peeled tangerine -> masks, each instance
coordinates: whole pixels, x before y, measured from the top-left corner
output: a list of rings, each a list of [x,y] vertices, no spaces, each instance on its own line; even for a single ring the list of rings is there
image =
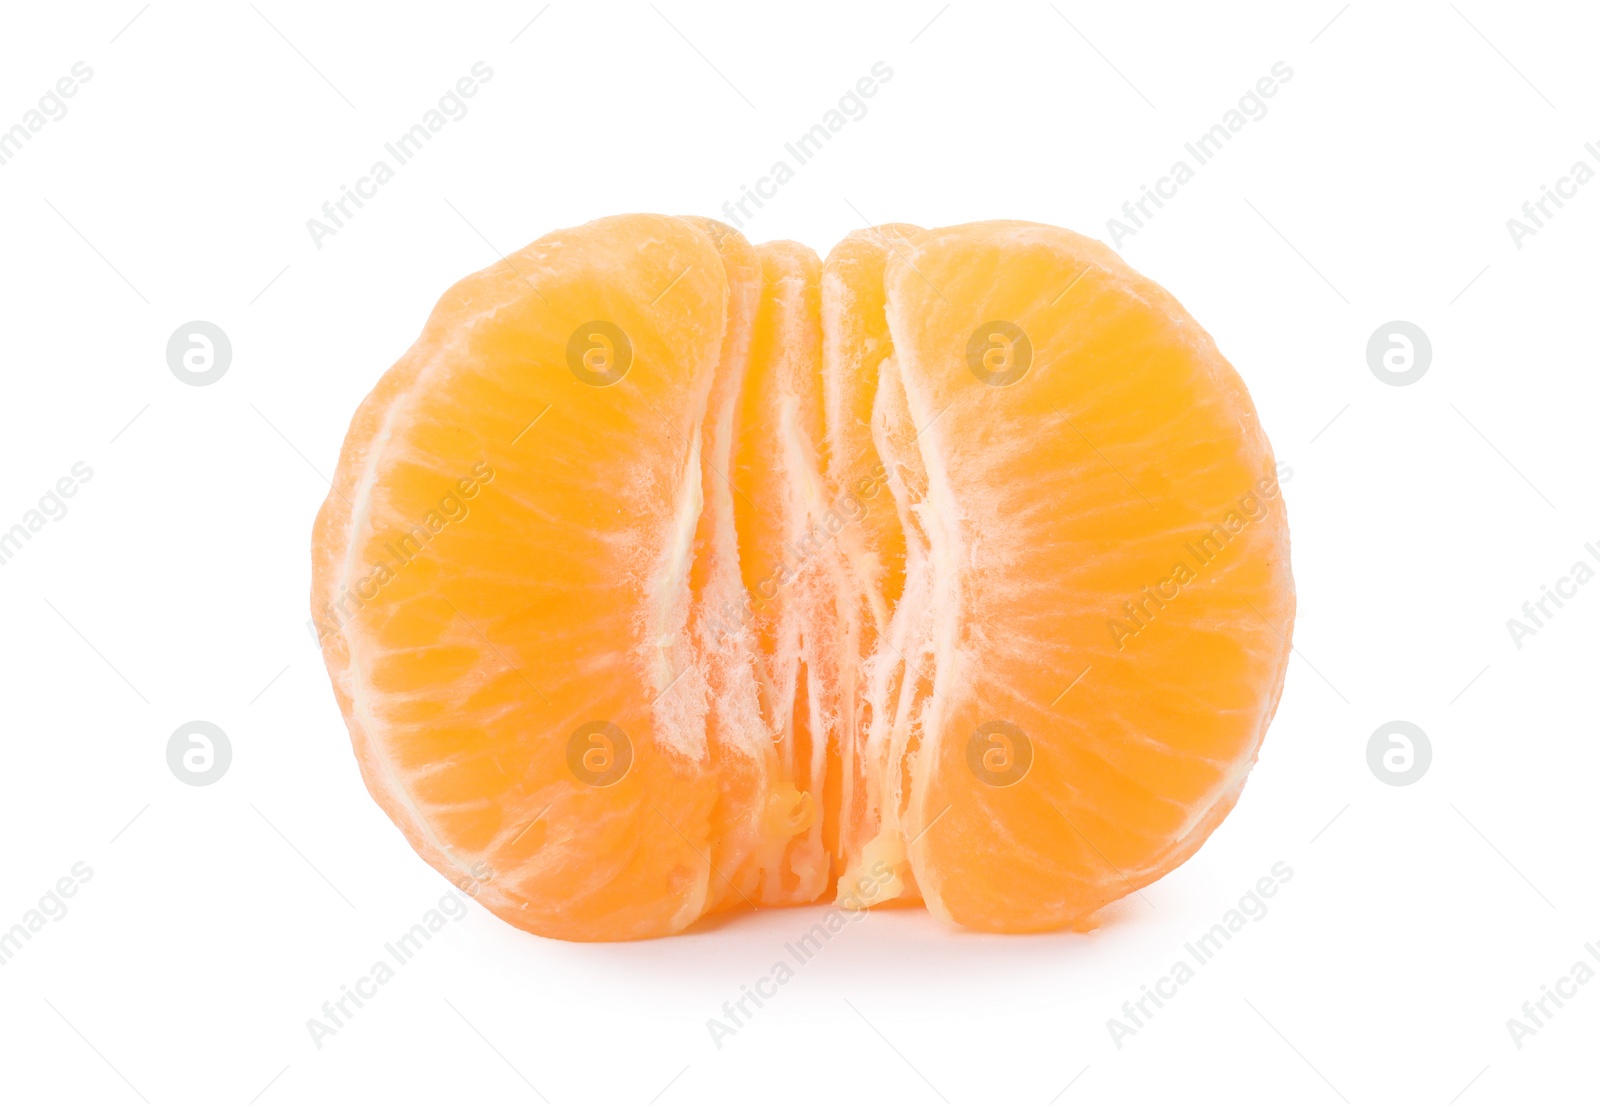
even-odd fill
[[[837,900],[850,906],[923,903],[940,918],[983,931],[1024,932],[1066,927],[1171,870],[1195,851],[1236,802],[1282,691],[1294,606],[1286,518],[1270,448],[1242,381],[1180,304],[1099,243],[1051,226],[997,221],[932,230],[893,224],[853,233],[824,260],[793,241],[753,246],[730,227],[705,219],[630,214],[555,233],[452,287],[415,343],[357,410],[313,538],[313,614],[367,788],[425,860],[514,926],[565,940],[620,940],[674,934],[714,911]]]

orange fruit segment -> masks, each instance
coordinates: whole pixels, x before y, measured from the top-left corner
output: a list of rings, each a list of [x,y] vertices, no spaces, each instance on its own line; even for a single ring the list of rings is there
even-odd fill
[[[894,346],[886,315],[884,269],[894,253],[903,252],[920,229],[908,224],[892,224],[853,233],[831,251],[823,272],[824,383],[829,488],[837,513],[855,524],[841,527],[838,543],[835,625],[841,648],[834,712],[841,754],[840,840],[837,852],[841,877],[839,895],[872,904],[915,899],[915,879],[906,862],[898,828],[900,776],[890,768],[901,760],[891,755],[894,719],[906,666],[893,629],[902,626],[917,598],[900,611],[908,564],[908,534],[913,568],[920,554],[919,529],[910,510],[921,490],[920,467],[908,448],[913,434],[893,363]]]
[[[928,695],[911,708],[920,742],[910,776],[908,855],[923,898],[934,913],[974,928],[1011,931],[1062,927],[1165,873],[1194,851],[1236,801],[1281,692],[1293,606],[1285,516],[1270,449],[1241,380],[1175,300],[1099,244],[1062,230],[1021,223],[987,223],[928,232],[888,264],[885,279],[896,363],[928,480],[918,511],[928,550],[920,566],[928,598],[917,632]]]
[[[703,676],[682,634],[701,493],[698,468],[701,417],[721,356],[730,289],[722,258],[707,234],[678,219],[624,216],[551,237],[456,286],[443,298],[423,335],[358,412],[316,534],[315,615],[342,619],[323,644],[369,788],[426,860],[518,927],[566,938],[630,938],[676,931],[702,914],[712,891],[711,824],[720,788],[705,730]]]
[[[826,893],[831,869],[823,841],[824,821],[821,800],[827,775],[828,733],[820,711],[820,691],[831,658],[808,617],[823,593],[826,559],[812,527],[822,495],[820,475],[820,322],[817,308],[820,261],[812,251],[798,243],[780,242],[761,245],[762,286],[752,334],[750,358],[738,423],[738,443],[730,479],[736,490],[735,522],[745,594],[749,599],[749,632],[761,686],[763,711],[784,789],[774,798],[775,816],[792,835],[773,881],[761,891],[767,903],[807,903]]]
[[[419,338],[358,409],[314,533],[312,611],[367,788],[424,859],[511,924],[553,938],[606,941],[674,934],[711,912],[836,899],[850,905],[921,902],[946,920],[989,931],[1035,930],[1070,925],[1182,863],[1235,803],[1281,692],[1294,606],[1286,520],[1269,447],[1240,379],[1175,300],[1094,241],[1041,225],[990,222],[932,231],[892,224],[851,235],[823,260],[795,242],[758,246],[714,221],[635,214],[552,234],[451,288]]]

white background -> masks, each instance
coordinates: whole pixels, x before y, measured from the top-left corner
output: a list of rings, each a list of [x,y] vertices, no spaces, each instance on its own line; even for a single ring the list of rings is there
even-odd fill
[[[1599,18],[1575,4],[1098,4],[646,5],[202,3],[10,4],[0,22],[0,127],[14,124],[80,59],[94,76],[0,172],[0,530],[18,521],[79,460],[94,476],[0,573],[5,704],[0,929],[17,922],[80,860],[94,875],[0,972],[0,1099],[17,1104],[818,1104],[1456,1104],[1593,1103],[1600,981],[1587,986],[1519,1049],[1506,1024],[1598,942],[1595,687],[1600,583],[1590,584],[1518,649],[1505,623],[1600,541],[1595,495],[1597,181],[1517,248],[1505,223],[1600,139]],[[474,905],[319,1049],[305,1025],[451,887],[413,854],[364,790],[307,621],[309,531],[351,413],[451,282],[551,230],[626,210],[717,215],[878,60],[895,76],[744,230],[826,249],[864,222],[1027,218],[1095,234],[1279,60],[1295,74],[1253,121],[1120,251],[1185,302],[1247,381],[1288,479],[1299,623],[1283,703],[1241,804],[1196,858],[1082,933],[1012,938],[949,932],[921,911],[878,913],[846,929],[738,1034],[714,1046],[706,1021],[764,974],[822,910],[760,911],[684,937],[630,945],[570,945],[519,933]],[[452,123],[338,234],[315,247],[305,225],[480,59],[495,75]],[[1137,1034],[1115,1045],[1106,1025],[1280,859],[1294,879]],[[224,328],[235,352],[225,377],[203,389],[177,381],[164,356],[171,332],[197,318]],[[195,718],[220,725],[234,748],[226,777],[197,789],[167,769],[168,735]],[[1391,387],[1367,368],[1368,336],[1396,318],[1428,332],[1434,361],[1416,385]],[[1421,782],[1394,788],[1367,767],[1368,736],[1395,718],[1425,730],[1434,758]]]

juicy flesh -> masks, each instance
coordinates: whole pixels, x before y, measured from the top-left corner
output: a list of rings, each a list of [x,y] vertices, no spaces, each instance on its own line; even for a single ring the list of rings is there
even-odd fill
[[[1294,609],[1286,520],[1269,447],[1241,381],[1178,303],[1097,243],[1038,224],[987,223],[930,231],[895,224],[852,234],[824,260],[794,242],[757,246],[710,220],[626,215],[551,235],[451,289],[414,345],[358,410],[314,538],[313,613],[368,788],[426,860],[512,924],[567,940],[640,938],[677,932],[712,911],[837,899],[852,906],[921,901],[941,917],[982,930],[1017,931],[1067,926],[1168,871],[1195,850],[1236,801],[1280,694]],[[985,384],[968,343],[988,321],[1010,321],[1032,344],[1027,370],[1011,383]],[[571,366],[569,340],[598,320],[620,329],[632,354],[620,381],[589,384]],[[1026,735],[1032,762],[1019,782],[997,786],[972,768],[971,738],[999,720]],[[611,763],[627,767],[614,782],[591,776]]]

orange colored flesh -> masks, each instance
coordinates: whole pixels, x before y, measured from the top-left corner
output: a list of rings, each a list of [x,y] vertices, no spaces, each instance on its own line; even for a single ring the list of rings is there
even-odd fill
[[[357,411],[313,539],[313,614],[367,787],[424,859],[513,925],[560,939],[611,940],[674,934],[710,912],[835,898],[855,904],[923,902],[940,917],[978,930],[1025,931],[1068,926],[1167,872],[1194,852],[1236,801],[1281,693],[1294,607],[1286,518],[1269,447],[1240,379],[1177,302],[1098,243],[1039,224],[986,223],[929,231],[896,224],[852,234],[823,260],[794,242],[756,246],[711,220],[621,216],[548,236],[449,290],[418,340]]]

